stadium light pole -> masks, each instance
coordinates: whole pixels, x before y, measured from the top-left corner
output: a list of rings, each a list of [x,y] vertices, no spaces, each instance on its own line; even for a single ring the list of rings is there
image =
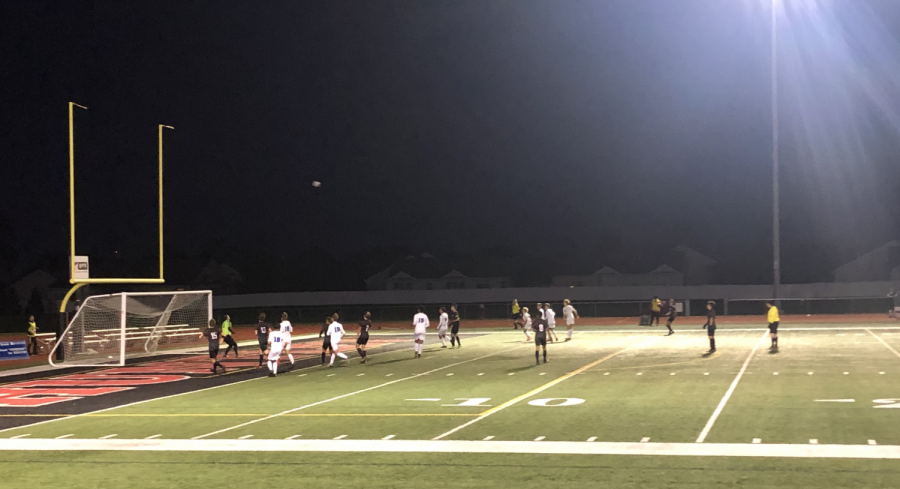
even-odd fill
[[[772,160],[773,174],[772,189],[773,211],[772,217],[773,235],[773,299],[779,299],[781,294],[781,271],[780,226],[779,177],[778,121],[777,61],[777,9],[779,0],[772,0],[771,5],[771,107],[772,129]]]

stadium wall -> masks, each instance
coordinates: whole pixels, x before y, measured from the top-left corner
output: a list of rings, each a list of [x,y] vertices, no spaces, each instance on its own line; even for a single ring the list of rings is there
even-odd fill
[[[671,286],[567,287],[486,289],[438,290],[356,291],[277,293],[214,296],[214,307],[218,310],[279,307],[378,305],[400,305],[466,303],[471,304],[508,303],[515,299],[524,304],[540,301],[559,302],[567,298],[573,301],[646,301],[655,296],[689,301],[712,300],[763,300],[771,297],[773,293],[772,285],[697,285],[693,286]],[[844,283],[834,282],[803,284],[782,284],[782,297],[786,299],[842,299],[885,298],[892,285],[889,281]]]

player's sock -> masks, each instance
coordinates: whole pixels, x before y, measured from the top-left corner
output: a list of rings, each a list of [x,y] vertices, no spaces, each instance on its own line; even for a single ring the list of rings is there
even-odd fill
[[[262,366],[263,362],[264,355],[262,354],[260,354],[259,357],[259,366]]]
[[[341,352],[336,353],[336,355],[342,359],[348,359],[348,356],[345,354]]]
[[[442,346],[446,346],[446,344],[443,336],[440,336],[439,338],[441,342]]]
[[[272,373],[277,374],[279,364],[279,360],[275,360],[271,363],[273,363]]]
[[[715,338],[711,339],[710,340],[711,349],[714,350],[716,349],[715,344]]]
[[[461,340],[458,336],[457,338],[456,336],[457,346],[461,347]]]
[[[291,363],[293,364],[294,362],[294,358],[292,354],[288,353],[288,357]]]
[[[367,351],[366,350],[362,350],[361,349],[360,354],[363,359],[365,359],[367,355]]]
[[[543,358],[545,364],[547,360],[547,352],[544,348],[543,353]]]
[[[333,352],[330,357],[330,361],[329,365],[333,365],[334,359],[335,359],[335,355]]]
[[[360,357],[364,357],[364,355],[361,349],[362,348],[357,347],[356,350],[358,353]]]
[[[321,362],[324,366],[325,363],[326,353],[323,351],[321,355]]]
[[[539,352],[537,351],[535,351],[535,356],[536,362],[540,363],[539,362]]]
[[[450,343],[451,341],[451,346],[455,346],[455,337],[453,336],[451,336]]]
[[[567,337],[570,341],[571,340],[573,333],[573,329],[568,329],[567,332]]]

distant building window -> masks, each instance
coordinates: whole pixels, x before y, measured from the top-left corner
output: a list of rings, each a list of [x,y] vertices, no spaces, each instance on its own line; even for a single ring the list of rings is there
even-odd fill
[[[464,289],[467,287],[466,286],[465,282],[448,281],[447,284],[447,289]]]
[[[476,288],[479,289],[486,289],[490,288],[490,284],[488,283],[483,282],[479,282],[476,284]]]

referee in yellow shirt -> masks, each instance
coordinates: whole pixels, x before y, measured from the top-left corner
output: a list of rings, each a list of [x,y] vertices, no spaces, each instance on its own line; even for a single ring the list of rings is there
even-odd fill
[[[514,325],[514,329],[517,330],[520,322],[521,314],[521,308],[518,303],[517,299],[514,299],[512,305],[511,312],[512,310],[512,317]]]
[[[778,351],[778,341],[777,330],[779,325],[780,319],[778,308],[774,305],[774,301],[767,301],[766,305],[768,309],[767,318],[769,325],[768,325],[770,333],[771,343],[770,351]]]
[[[652,327],[654,318],[658,327],[661,314],[661,309],[662,301],[657,297],[659,296],[654,296],[651,301],[650,308],[650,324]]]

